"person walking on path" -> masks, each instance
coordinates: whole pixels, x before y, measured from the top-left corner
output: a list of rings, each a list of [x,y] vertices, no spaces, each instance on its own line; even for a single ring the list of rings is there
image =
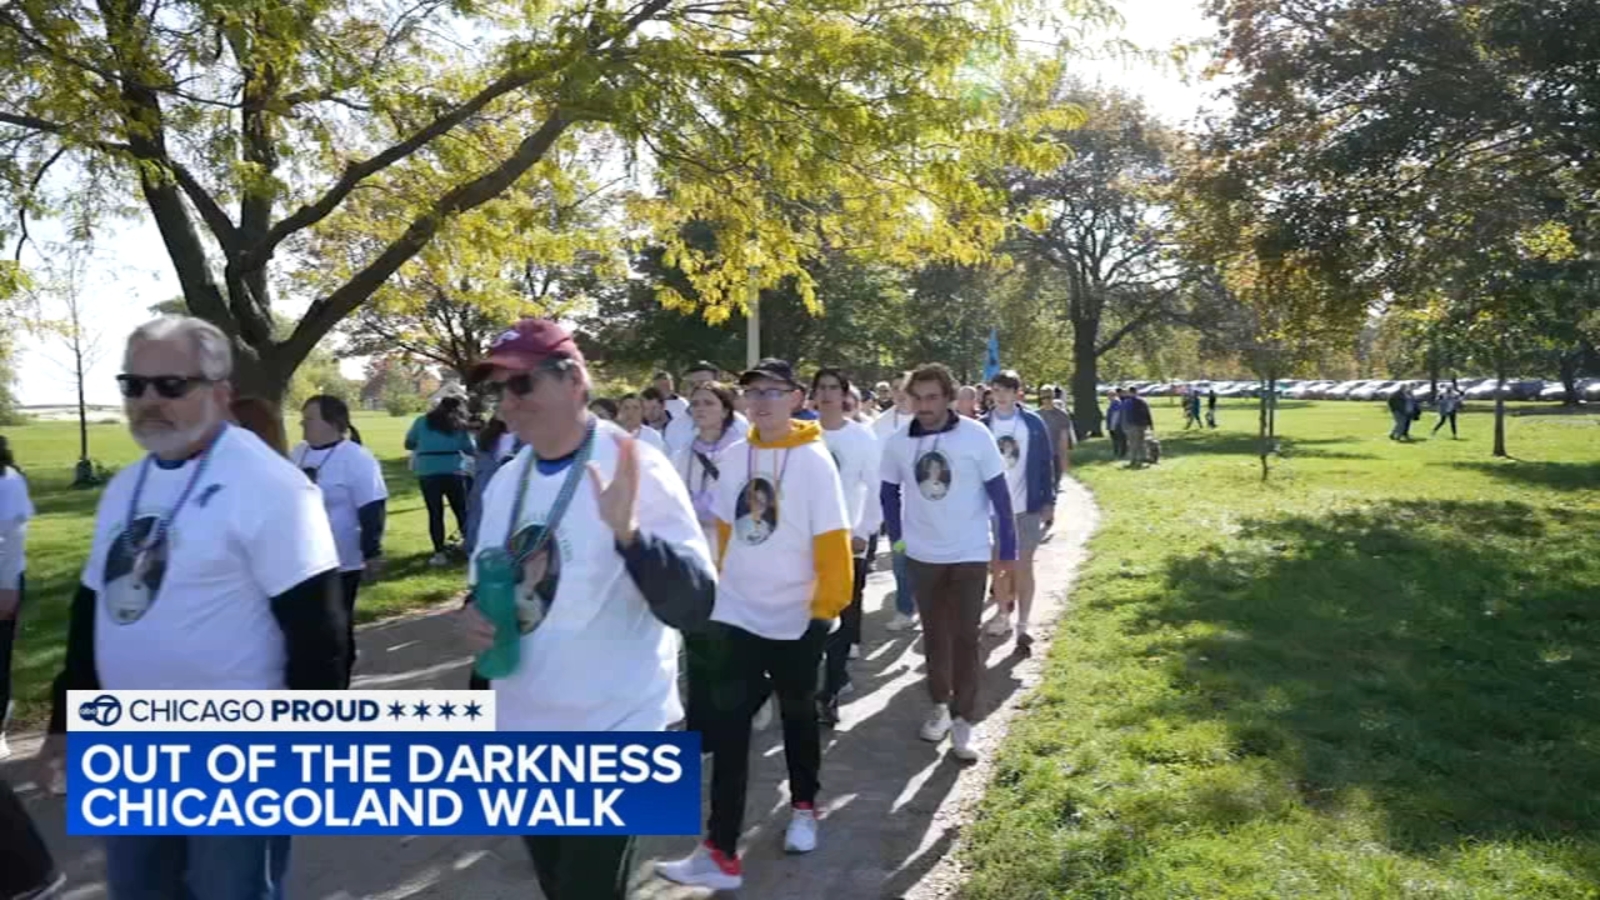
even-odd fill
[[[727,386],[714,382],[698,382],[690,394],[690,415],[696,426],[694,437],[673,459],[674,468],[682,477],[689,492],[694,510],[715,564],[719,561],[716,527],[716,501],[724,455],[741,449],[748,430],[739,428],[733,409],[732,392]],[[681,660],[686,691],[686,729],[708,735],[711,723],[711,689],[715,675],[711,668],[712,647],[708,636],[701,632],[684,632]]]
[[[12,654],[19,626],[26,585],[26,537],[29,522],[35,514],[26,479],[18,469],[7,439],[0,435],[0,760],[8,758],[11,753],[6,737],[6,730],[14,705],[12,701]]]
[[[1438,421],[1431,433],[1436,434],[1448,421],[1451,431],[1452,440],[1458,439],[1457,424],[1457,418],[1461,402],[1460,394],[1452,387],[1445,387],[1441,391],[1437,405],[1439,417]]]
[[[464,544],[469,553],[476,547],[477,534],[481,519],[484,493],[494,474],[520,450],[521,443],[497,414],[493,414],[474,438],[476,452],[473,467],[474,476],[468,499],[467,532],[464,536]]]
[[[910,373],[906,372],[895,379],[891,388],[893,407],[882,412],[873,424],[873,430],[879,449],[883,447],[898,433],[908,428],[917,416],[906,388]],[[898,548],[891,548],[892,572],[895,584],[895,612],[885,627],[892,634],[915,628],[917,608],[905,553]]]
[[[470,563],[468,580],[476,593],[480,563],[489,552],[504,550],[515,560],[520,659],[512,672],[490,681],[496,697],[497,725],[502,731],[662,731],[682,718],[676,679],[677,649],[666,630],[699,628],[710,614],[715,596],[715,573],[687,491],[666,457],[587,411],[589,377],[582,354],[566,330],[549,320],[525,319],[498,339],[470,377],[499,399],[499,413],[526,446],[494,478],[486,494],[480,541]],[[524,836],[545,900],[623,900],[637,847],[634,836]],[[476,595],[460,613],[464,633],[476,651],[493,645],[495,628],[476,608]]]
[[[693,397],[699,387],[716,382],[719,369],[712,363],[701,361],[691,366],[684,374],[684,398],[688,402],[683,406],[681,415],[674,411],[663,435],[664,443],[670,450],[669,456],[676,460],[695,439],[699,425],[693,414]],[[748,431],[749,424],[745,417],[734,411],[734,423],[740,436]]]
[[[434,409],[414,421],[404,441],[404,448],[414,453],[414,467],[428,515],[429,534],[433,549],[429,564],[436,567],[448,565],[444,509],[447,502],[455,518],[458,532],[464,538],[468,531],[466,523],[468,486],[467,469],[474,448],[460,397],[447,394]]]
[[[1005,466],[1005,476],[1015,517],[1018,557],[1009,575],[995,578],[998,607],[986,630],[992,636],[1002,637],[1012,632],[1011,613],[1016,612],[1016,650],[1019,656],[1029,656],[1033,642],[1028,630],[1035,592],[1033,559],[1042,540],[1045,520],[1053,520],[1057,489],[1049,431],[1042,418],[1018,405],[1023,383],[1016,371],[1006,370],[991,382],[996,404],[995,410],[983,418],[983,424],[991,431]]]
[[[849,521],[843,487],[817,423],[791,419],[795,398],[803,392],[787,361],[766,358],[741,376],[750,405],[753,427],[743,453],[726,454],[718,490],[717,526],[722,552],[711,636],[716,646],[715,715],[708,839],[685,858],[656,864],[656,872],[673,882],[722,890],[737,890],[744,878],[738,851],[747,797],[752,715],[764,698],[766,678],[778,696],[792,812],[784,843],[787,852],[802,853],[816,849],[818,825],[815,806],[821,760],[820,732],[814,703],[818,663],[832,622],[849,603],[852,579]]]
[[[937,744],[949,733],[956,757],[967,760],[978,758],[971,741],[978,713],[977,692],[982,671],[979,634],[990,562],[999,577],[1009,577],[1017,558],[1015,520],[1002,457],[989,430],[949,409],[956,388],[949,370],[940,364],[927,364],[912,373],[908,386],[918,417],[905,432],[898,432],[882,450],[880,502],[890,540],[904,547],[918,591],[927,661],[927,683],[932,709],[920,732],[921,738]],[[996,549],[991,545],[990,519],[994,520]]]
[[[813,376],[812,391],[819,411],[822,434],[827,449],[838,470],[844,490],[850,526],[854,577],[850,603],[840,616],[840,626],[827,638],[824,683],[816,701],[820,723],[830,725],[839,723],[839,696],[849,683],[848,663],[861,641],[862,607],[865,585],[875,557],[877,531],[881,528],[881,511],[875,497],[880,463],[877,442],[870,429],[847,417],[851,387],[848,377],[838,369],[822,368]]]
[[[640,395],[635,393],[627,393],[618,399],[618,412],[616,422],[627,434],[655,448],[664,455],[670,456],[667,445],[660,431],[645,423],[644,413],[645,409],[644,402]]]
[[[1139,395],[1136,388],[1127,388],[1125,396],[1122,401],[1122,420],[1131,467],[1137,468],[1148,464],[1147,438],[1153,427],[1153,414],[1146,400]]]
[[[361,583],[375,581],[382,571],[382,540],[385,531],[388,493],[379,462],[361,442],[360,431],[350,422],[350,410],[342,399],[326,395],[310,397],[302,409],[303,441],[290,452],[290,459],[320,491],[339,555],[349,655],[347,673],[352,673],[355,662],[354,611]]]
[[[1114,457],[1122,460],[1127,454],[1127,438],[1123,425],[1123,412],[1125,405],[1121,389],[1114,389],[1107,394],[1108,402],[1106,413],[1106,427],[1112,442]]]
[[[148,456],[116,474],[99,500],[91,550],[71,606],[64,668],[55,682],[49,734],[40,753],[44,785],[54,785],[62,763],[69,690],[336,690],[345,686],[349,659],[338,550],[319,491],[299,470],[254,435],[227,422],[232,358],[230,338],[208,321],[168,316],[137,328],[128,340],[120,382],[130,432]],[[290,845],[288,836],[175,836],[114,836],[103,839],[110,897],[218,900],[281,898]]]

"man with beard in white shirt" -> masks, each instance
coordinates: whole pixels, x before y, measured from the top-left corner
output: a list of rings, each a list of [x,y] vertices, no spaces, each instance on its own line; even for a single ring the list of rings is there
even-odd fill
[[[947,367],[930,363],[913,372],[907,386],[918,416],[906,432],[897,432],[882,449],[881,500],[888,535],[908,556],[922,615],[928,691],[934,707],[920,732],[923,739],[937,743],[950,734],[953,754],[964,761],[978,758],[971,735],[978,711],[977,696],[982,670],[979,635],[990,563],[998,577],[1009,577],[1017,557],[1015,521],[1003,462],[992,435],[981,424],[950,409],[957,388]]]
[[[587,412],[589,379],[582,354],[565,330],[549,320],[525,319],[501,337],[471,375],[492,396],[499,396],[498,413],[526,446],[497,472],[485,495],[483,515],[469,575],[475,594],[461,614],[469,641],[479,650],[494,644],[495,628],[476,608],[480,566],[492,551],[503,549],[512,557],[520,643],[517,667],[490,682],[496,693],[497,726],[504,731],[663,731],[684,716],[677,691],[678,631],[702,626],[711,614],[717,584],[709,552],[686,488],[664,455]],[[636,842],[630,836],[529,836],[524,839],[546,900],[624,900]]]
[[[854,580],[850,605],[841,613],[839,627],[829,635],[825,648],[824,686],[817,696],[818,719],[822,724],[833,725],[839,722],[839,695],[849,683],[848,662],[861,640],[862,605],[865,583],[873,561],[877,532],[881,525],[881,506],[876,500],[879,460],[877,442],[871,430],[845,415],[851,386],[848,377],[839,369],[821,368],[812,379],[812,394],[817,406],[824,442],[839,472],[850,519]]]
[[[233,359],[229,339],[218,327],[196,318],[168,317],[140,326],[128,340],[120,383],[131,433],[148,455],[115,475],[100,500],[91,550],[72,609],[64,670],[56,682],[51,733],[40,756],[50,770],[60,766],[69,690],[340,689],[347,679],[347,638],[338,553],[319,491],[300,471],[256,436],[227,422]],[[113,836],[105,839],[106,876],[110,897],[209,900],[282,897],[290,840],[285,836],[179,836]]]

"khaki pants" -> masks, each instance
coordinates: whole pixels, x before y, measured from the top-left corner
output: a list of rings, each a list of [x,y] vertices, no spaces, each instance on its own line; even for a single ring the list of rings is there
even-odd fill
[[[916,600],[921,614],[929,696],[934,704],[949,704],[952,716],[976,722],[978,690],[982,669],[980,631],[989,566],[985,563],[930,564],[911,559],[909,563],[911,579],[916,583]]]

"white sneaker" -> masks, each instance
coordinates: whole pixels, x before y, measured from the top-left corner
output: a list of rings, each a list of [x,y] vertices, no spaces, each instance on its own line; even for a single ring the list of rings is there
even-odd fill
[[[758,731],[764,730],[771,725],[774,717],[774,701],[770,696],[752,718],[752,729]]]
[[[886,625],[886,629],[891,632],[901,632],[914,628],[916,624],[916,620],[914,616],[903,613],[897,611]]]
[[[951,724],[951,732],[952,752],[959,759],[966,761],[976,761],[979,757],[978,751],[971,746],[973,725],[962,718],[955,718]]]
[[[724,891],[736,890],[742,886],[742,870],[738,860],[728,860],[718,851],[702,843],[686,858],[673,861],[663,861],[655,863],[655,871],[662,877],[679,884],[703,887]]]
[[[848,659],[857,660],[860,658],[860,648],[858,644],[851,644],[848,653]]]
[[[924,740],[935,743],[940,742],[952,727],[952,721],[946,704],[936,704],[933,708],[920,730],[920,737]]]
[[[429,565],[435,567],[443,567],[449,565],[449,560],[445,553],[435,553],[429,560]]]
[[[986,625],[984,630],[987,635],[997,637],[1004,637],[1010,634],[1011,628],[1009,615],[1002,612],[997,612]]]
[[[11,750],[4,734],[0,732],[0,760],[8,759],[12,754]]]
[[[818,822],[814,809],[804,809],[794,808],[786,834],[784,846],[787,853],[809,853],[817,847]]]

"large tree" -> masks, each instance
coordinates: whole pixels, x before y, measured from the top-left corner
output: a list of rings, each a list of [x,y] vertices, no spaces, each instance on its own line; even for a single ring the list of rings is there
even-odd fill
[[[1098,433],[1100,420],[1097,392],[1099,360],[1141,329],[1176,318],[1183,298],[1167,225],[1167,190],[1174,176],[1170,159],[1176,138],[1147,113],[1137,99],[1115,92],[1091,91],[1064,79],[1049,97],[1053,105],[1081,108],[1087,117],[1082,126],[1055,130],[1049,135],[1065,151],[1060,165],[1042,172],[1014,170],[1007,179],[1010,199],[1021,221],[1009,246],[1029,264],[1055,269],[1065,287],[1061,296],[1072,333],[1073,414],[1089,433]]]
[[[746,2],[560,0],[551,3],[352,0],[40,0],[0,4],[0,200],[19,224],[58,207],[62,193],[99,199],[89,209],[117,209],[132,196],[158,228],[190,310],[224,327],[237,344],[240,389],[276,399],[317,342],[433,242],[524,231],[538,221],[520,198],[569,194],[574,188],[559,158],[608,137],[646,160],[670,190],[637,196],[630,210],[676,253],[709,309],[731,312],[752,267],[769,288],[792,278],[810,302],[804,259],[830,247],[892,247],[894,253],[977,257],[999,235],[994,192],[965,176],[971,154],[1048,161],[1048,149],[1008,135],[991,102],[961,85],[970,63],[1013,52],[1011,0],[753,0]],[[348,257],[322,258],[325,232],[350,233],[358,198],[384,197],[393,217]],[[305,309],[286,336],[273,330],[275,294],[296,289],[295,274],[324,267],[341,277],[307,290]],[[716,257],[699,257],[676,241],[677,229],[689,220],[716,221],[744,239],[725,243]]]

